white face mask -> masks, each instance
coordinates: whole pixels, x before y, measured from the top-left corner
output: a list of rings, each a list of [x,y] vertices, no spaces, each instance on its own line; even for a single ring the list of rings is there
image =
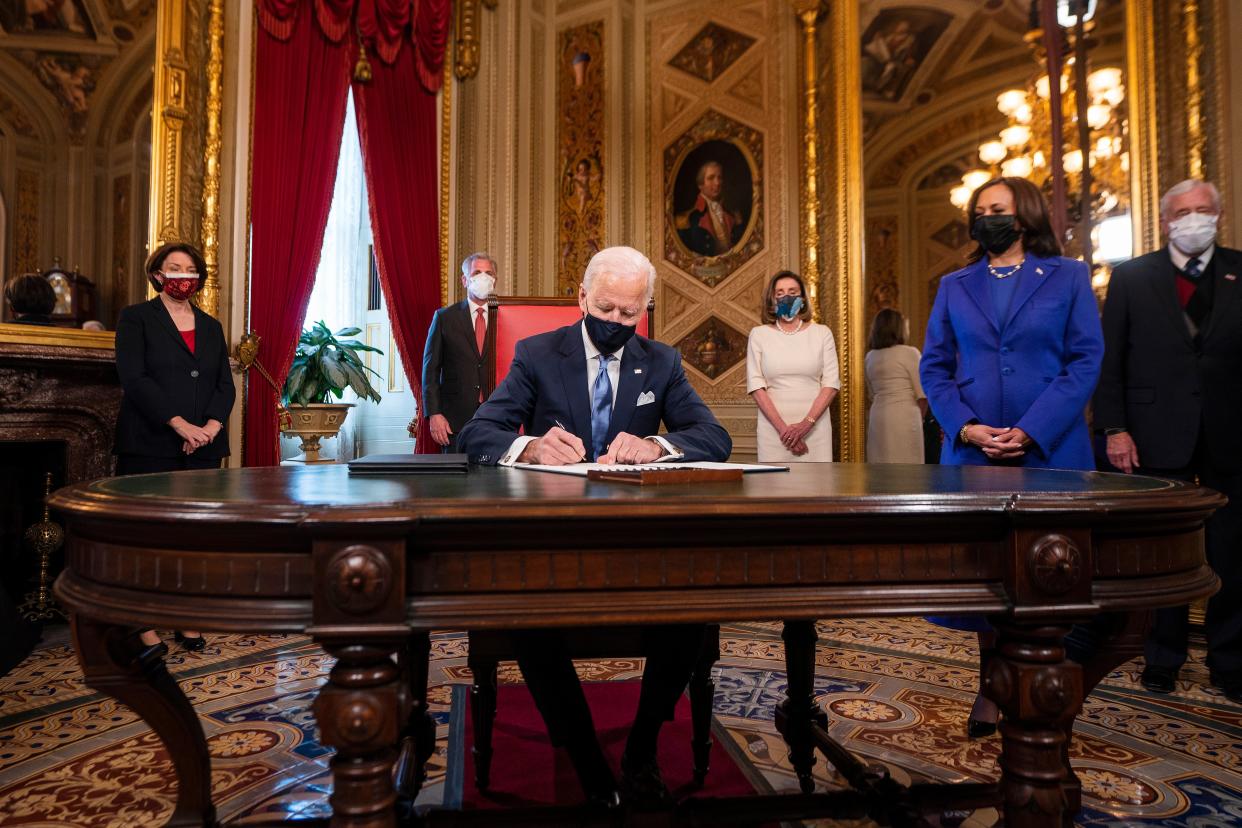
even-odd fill
[[[1169,241],[1183,253],[1189,256],[1196,256],[1204,251],[1215,242],[1219,215],[1204,213],[1191,213],[1169,223]]]
[[[481,301],[485,301],[494,289],[496,280],[493,276],[485,273],[476,273],[468,279],[468,290],[470,295],[477,300]]]

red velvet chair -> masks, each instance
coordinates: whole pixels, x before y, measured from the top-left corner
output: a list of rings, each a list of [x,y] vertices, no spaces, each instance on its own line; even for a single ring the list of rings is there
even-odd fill
[[[491,394],[508,373],[517,340],[576,322],[582,315],[576,299],[556,297],[493,297],[489,301],[485,354],[491,355],[487,368],[487,394]],[[489,785],[492,756],[492,737],[496,708],[498,663],[515,658],[508,635],[505,631],[469,631],[468,664],[472,672],[471,705],[474,741],[472,748],[477,788],[485,791]],[[719,658],[719,625],[709,625],[689,685],[693,727],[692,744],[695,784],[702,785],[708,771],[711,744],[711,720],[714,691],[712,668]],[[639,629],[632,627],[598,627],[566,630],[569,651],[575,659],[631,657],[641,651]],[[654,304],[649,302],[647,312],[638,325],[638,333],[647,337],[653,328]]]

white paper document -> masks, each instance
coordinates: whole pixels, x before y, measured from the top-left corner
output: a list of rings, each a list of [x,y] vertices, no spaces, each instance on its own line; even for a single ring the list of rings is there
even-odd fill
[[[703,462],[663,463],[655,463],[632,465],[614,464],[580,463],[568,465],[548,465],[515,463],[511,468],[547,472],[585,477],[591,470],[610,471],[640,471],[674,469],[709,469],[713,470],[740,469],[745,473],[789,471],[789,466],[773,465],[701,461]]]

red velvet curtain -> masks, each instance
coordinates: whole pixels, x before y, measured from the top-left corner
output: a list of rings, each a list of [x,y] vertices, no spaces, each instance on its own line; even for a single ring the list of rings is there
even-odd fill
[[[349,86],[350,54],[346,42],[330,42],[310,14],[297,14],[296,4],[272,2],[276,11],[288,11],[275,35],[267,26],[259,26],[256,57],[251,204],[252,238],[250,312],[249,329],[262,338],[258,357],[278,382],[283,380],[291,364],[320,256],[323,235],[332,197]],[[244,461],[247,466],[278,464],[277,393],[256,375],[248,382]]]
[[[366,171],[377,260],[393,330],[411,388],[421,400],[421,357],[430,318],[439,305],[438,188],[436,95],[441,83],[450,7],[449,0],[261,0],[256,87],[252,200],[251,330],[263,336],[260,358],[279,381],[288,371],[314,278],[333,191],[348,87],[361,36],[371,60],[372,81],[354,84],[355,102]],[[272,465],[280,460],[275,415],[276,396],[267,384],[251,381],[248,394],[245,465]],[[424,421],[419,445],[431,445]]]

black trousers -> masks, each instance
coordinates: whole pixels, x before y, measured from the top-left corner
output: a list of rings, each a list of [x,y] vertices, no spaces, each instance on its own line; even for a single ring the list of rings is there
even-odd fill
[[[122,454],[117,456],[116,471],[117,476],[200,469],[219,469],[222,460],[197,457],[193,455],[180,455],[176,457],[161,457],[127,454]]]
[[[520,669],[548,729],[552,742],[558,745],[597,744],[592,717],[563,635],[559,629],[515,631],[513,641]],[[705,629],[704,624],[651,626],[642,630],[642,648],[646,661],[635,722],[658,728],[659,724],[672,719],[677,701],[685,690],[696,662]]]
[[[1200,485],[1217,490],[1229,498],[1228,504],[1213,514],[1205,524],[1205,544],[1207,561],[1221,580],[1221,590],[1208,600],[1205,628],[1208,645],[1207,664],[1209,669],[1225,676],[1242,676],[1242,472],[1221,472],[1212,464],[1210,448],[1201,433],[1191,465],[1177,469],[1140,468],[1138,473],[1193,482],[1197,478]],[[1156,610],[1153,627],[1145,644],[1145,661],[1149,665],[1171,669],[1179,669],[1186,662],[1189,627],[1189,606],[1184,606]]]

